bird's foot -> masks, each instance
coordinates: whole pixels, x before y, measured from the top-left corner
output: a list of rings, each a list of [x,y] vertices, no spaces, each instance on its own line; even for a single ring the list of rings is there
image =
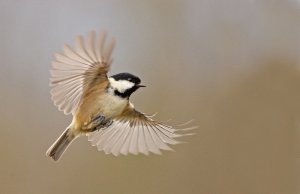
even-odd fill
[[[82,129],[89,131],[94,131],[95,128],[104,124],[102,123],[105,123],[105,117],[103,115],[99,115],[97,116],[90,121],[85,123],[84,124],[82,127]]]
[[[98,130],[105,129],[103,128],[108,128],[113,122],[112,120],[108,119],[102,115],[99,115],[94,118],[88,123],[85,126],[86,129],[92,132]]]
[[[106,120],[106,121],[100,124],[92,129],[91,130],[91,131],[95,131],[98,130],[98,131],[102,129],[108,128],[113,122],[112,120]]]
[[[105,123],[105,119],[106,119],[103,115],[99,115],[97,116],[93,119],[92,120],[90,123],[94,126],[97,126],[103,124],[101,123]]]

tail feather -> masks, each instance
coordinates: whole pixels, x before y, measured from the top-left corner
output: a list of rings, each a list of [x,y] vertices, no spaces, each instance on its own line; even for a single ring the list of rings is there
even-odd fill
[[[57,161],[62,155],[68,147],[73,140],[74,140],[74,136],[70,135],[69,134],[69,128],[67,128],[62,134],[54,143],[51,147],[47,150],[46,155],[52,158],[53,158],[54,161]]]

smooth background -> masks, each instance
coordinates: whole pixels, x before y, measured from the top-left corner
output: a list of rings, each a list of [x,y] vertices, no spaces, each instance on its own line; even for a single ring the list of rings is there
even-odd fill
[[[127,0],[84,0],[70,1],[0,0],[0,7],[0,165],[0,193],[27,193],[31,194],[50,193],[160,194],[170,193],[175,194],[290,194],[299,193],[299,183],[300,91],[299,45],[300,2],[295,0],[276,0],[272,1],[238,0],[211,1],[197,0],[155,0],[149,1]],[[78,34],[85,34],[92,29],[96,30],[107,29],[110,35],[116,37],[118,42],[113,54],[114,60],[111,74],[127,71],[140,76],[147,87],[136,92],[132,99],[138,109],[148,113],[159,112],[157,120],[173,119],[171,123],[180,123],[192,119],[199,128],[195,130],[196,136],[184,138],[188,143],[173,147],[177,152],[165,152],[163,156],[127,156],[116,157],[99,152],[89,145],[86,137],[79,138],[68,150],[59,163],[55,163],[44,155],[47,149],[71,121],[71,117],[58,111],[50,99],[48,83],[50,65],[54,52],[61,51],[63,43],[73,44],[73,37]]]

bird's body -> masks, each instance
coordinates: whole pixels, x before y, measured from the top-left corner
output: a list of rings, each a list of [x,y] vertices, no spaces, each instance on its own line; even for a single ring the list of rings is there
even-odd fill
[[[102,94],[96,91],[94,91],[94,92],[90,94],[83,98],[82,103],[79,107],[75,114],[74,119],[74,124],[77,128],[81,128],[87,123],[88,123],[94,118],[98,115],[103,115],[106,119],[110,119],[121,114],[126,107],[128,106],[129,102],[127,99],[123,99],[118,96],[113,95],[107,92],[103,92]]]
[[[75,51],[66,44],[64,48],[64,54],[56,54],[56,61],[53,62],[53,66],[51,84],[52,88],[51,92],[54,103],[67,114],[72,113],[73,119],[71,123],[63,133],[49,149],[46,154],[57,161],[73,140],[82,135],[88,135],[92,144],[97,146],[98,150],[103,150],[107,153],[111,153],[115,155],[132,153],[133,154],[143,153],[148,154],[150,152],[160,154],[160,149],[167,150],[172,150],[166,145],[179,143],[174,138],[182,135],[176,134],[174,129],[161,123],[156,122],[149,117],[135,109],[129,98],[137,89],[144,86],[140,84],[141,80],[136,76],[129,73],[120,73],[109,77],[107,76],[112,60],[110,57],[115,43],[114,39],[109,43],[107,47],[104,47],[105,33],[100,34],[97,44],[94,43],[95,33],[91,32],[88,36],[86,44],[81,36],[76,38],[76,46]]]

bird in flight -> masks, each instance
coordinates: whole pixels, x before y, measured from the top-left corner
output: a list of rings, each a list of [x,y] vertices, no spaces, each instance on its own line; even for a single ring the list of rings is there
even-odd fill
[[[85,39],[81,36],[75,37],[75,47],[73,48],[68,45],[64,45],[63,49],[63,53],[55,53],[55,59],[52,64],[50,83],[52,100],[57,107],[66,114],[72,114],[73,118],[71,123],[48,150],[46,155],[57,161],[61,156],[73,140],[83,135],[87,135],[93,146],[97,146],[98,151],[103,151],[107,154],[119,155],[136,154],[142,153],[147,155],[151,152],[155,154],[161,154],[161,150],[173,150],[167,145],[180,143],[175,138],[185,135],[191,135],[186,133],[181,133],[178,131],[188,130],[194,128],[176,129],[163,123],[154,121],[153,116],[149,116],[135,109],[129,98],[138,89],[145,86],[141,84],[140,78],[129,73],[121,73],[110,76],[107,75],[112,63],[111,55],[116,41],[113,37],[110,42],[105,43],[106,35],[104,31],[96,35],[95,31],[90,31]]]

